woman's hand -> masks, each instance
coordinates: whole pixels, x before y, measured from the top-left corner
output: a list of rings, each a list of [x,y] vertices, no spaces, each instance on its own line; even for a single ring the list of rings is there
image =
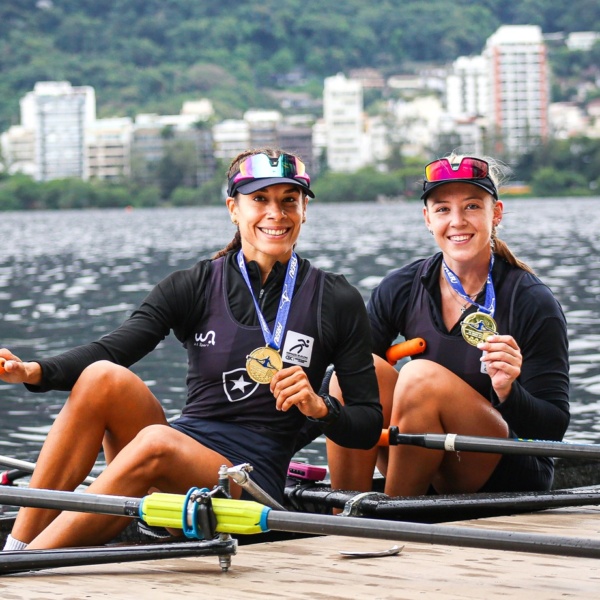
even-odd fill
[[[512,336],[506,335],[492,335],[484,342],[480,343],[477,347],[485,352],[481,359],[486,366],[488,374],[491,379],[492,385],[500,401],[504,402],[510,393],[513,383],[519,376],[521,372],[522,360],[520,349]]]
[[[41,368],[37,362],[23,362],[15,355],[6,348],[0,350],[0,380],[9,383],[26,383],[36,385],[40,383],[41,379]]]
[[[283,369],[276,373],[270,383],[270,389],[275,398],[277,410],[288,411],[292,406],[296,406],[305,416],[315,418],[323,418],[328,414],[328,410],[322,398],[315,393],[310,383],[304,370],[298,366],[295,366]]]

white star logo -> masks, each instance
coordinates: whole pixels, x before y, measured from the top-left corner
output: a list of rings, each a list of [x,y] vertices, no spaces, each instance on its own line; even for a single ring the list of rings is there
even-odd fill
[[[252,383],[245,380],[243,375],[242,375],[236,380],[231,380],[232,385],[231,391],[239,390],[243,393],[245,393],[245,388],[250,385],[252,385]]]

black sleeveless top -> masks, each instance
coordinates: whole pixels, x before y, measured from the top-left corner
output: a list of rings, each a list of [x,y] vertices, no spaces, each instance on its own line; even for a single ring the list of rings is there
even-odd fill
[[[485,397],[489,399],[491,386],[489,376],[481,370],[482,364],[480,360],[482,351],[466,342],[463,337],[441,331],[435,324],[428,299],[428,292],[421,282],[421,276],[426,273],[435,257],[431,257],[420,264],[412,287],[406,318],[406,339],[420,337],[426,341],[426,350],[422,354],[416,355],[412,359],[422,358],[431,360],[449,369]],[[499,333],[509,334],[512,330],[512,323],[515,294],[519,281],[526,272],[519,269],[511,269],[507,274],[499,287],[495,286],[496,298],[496,310],[494,316]],[[471,308],[465,315],[475,311]]]
[[[294,437],[307,418],[295,407],[285,412],[276,410],[274,398],[267,384],[259,384],[250,379],[246,371],[246,356],[256,348],[266,346],[261,327],[241,325],[231,313],[227,299],[224,258],[213,260],[207,286],[206,309],[199,325],[183,343],[188,352],[188,399],[182,415],[237,423],[256,431]],[[303,367],[313,388],[318,390],[330,360],[324,349],[320,327],[320,319],[324,273],[311,266],[306,276],[294,294],[281,349],[284,368],[297,364]],[[269,325],[272,332],[273,321]]]

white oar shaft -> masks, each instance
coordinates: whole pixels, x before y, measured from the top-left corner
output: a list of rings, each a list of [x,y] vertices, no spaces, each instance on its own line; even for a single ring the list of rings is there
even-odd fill
[[[29,473],[33,473],[36,467],[36,463],[34,463],[0,455],[0,465],[10,468],[17,469]],[[84,484],[89,485],[95,481],[95,477],[87,476],[83,482]]]

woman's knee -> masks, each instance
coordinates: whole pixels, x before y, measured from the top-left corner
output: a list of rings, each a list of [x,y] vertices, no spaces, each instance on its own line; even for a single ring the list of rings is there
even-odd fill
[[[180,449],[177,438],[177,432],[167,425],[155,424],[144,427],[135,437],[131,443],[131,448],[138,459],[140,463],[147,465],[153,464],[152,470],[155,470],[157,465],[169,464],[172,457],[177,455]]]
[[[433,405],[437,405],[447,391],[447,385],[444,380],[448,372],[445,368],[438,364],[428,360],[420,359],[408,362],[400,370],[394,393],[394,413],[400,412],[405,415],[411,410],[417,410],[421,412],[434,409]]]
[[[99,405],[120,395],[132,398],[137,394],[142,393],[147,389],[145,385],[138,376],[128,369],[108,361],[102,360],[91,364],[83,370],[74,386],[70,396],[71,401],[82,399],[87,406]]]

